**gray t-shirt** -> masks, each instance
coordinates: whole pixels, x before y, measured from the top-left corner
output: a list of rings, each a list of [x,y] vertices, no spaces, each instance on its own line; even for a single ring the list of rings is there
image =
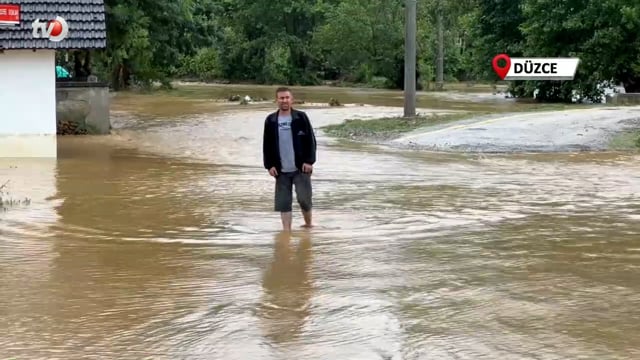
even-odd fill
[[[291,123],[292,119],[290,115],[278,115],[279,141],[279,146],[280,158],[282,166],[281,172],[293,172],[297,170],[295,163],[295,158],[291,127]]]

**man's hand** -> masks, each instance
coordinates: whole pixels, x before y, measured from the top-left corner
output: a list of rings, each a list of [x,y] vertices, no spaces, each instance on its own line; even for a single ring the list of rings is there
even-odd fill
[[[269,173],[272,177],[276,177],[278,174],[278,173],[275,167],[271,167],[273,168],[270,168],[268,172],[269,172]]]
[[[305,163],[304,163],[302,167],[302,172],[304,173],[311,174],[313,171],[313,166],[309,164]]]

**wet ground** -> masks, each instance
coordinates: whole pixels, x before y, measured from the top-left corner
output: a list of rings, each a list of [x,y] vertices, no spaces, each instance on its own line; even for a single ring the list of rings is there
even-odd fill
[[[261,166],[261,125],[271,106],[240,107],[208,104],[189,96],[183,99],[127,97],[115,98],[116,136],[60,138],[58,161],[1,159],[0,178],[9,180],[10,197],[31,199],[31,204],[9,207],[0,217],[0,358],[31,359],[111,358],[130,359],[630,359],[640,358],[640,244],[640,157],[631,153],[593,153],[486,156],[389,150],[363,145],[344,145],[318,134],[318,163],[313,174],[316,229],[295,231],[289,238],[279,233],[279,216],[271,211],[273,182]],[[339,121],[357,108],[309,109],[314,126]],[[371,106],[357,107],[358,116],[401,113],[401,109]],[[303,223],[300,215],[295,213],[295,226]]]

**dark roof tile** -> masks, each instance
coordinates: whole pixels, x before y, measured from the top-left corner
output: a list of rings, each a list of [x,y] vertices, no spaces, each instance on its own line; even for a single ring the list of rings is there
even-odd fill
[[[106,47],[106,25],[104,0],[0,0],[0,4],[17,4],[21,6],[21,24],[13,26],[0,26],[0,49],[94,49]],[[60,42],[53,42],[46,39],[33,39],[31,23],[36,19],[46,20],[54,18],[59,15],[66,20],[69,26],[69,33],[67,38]]]

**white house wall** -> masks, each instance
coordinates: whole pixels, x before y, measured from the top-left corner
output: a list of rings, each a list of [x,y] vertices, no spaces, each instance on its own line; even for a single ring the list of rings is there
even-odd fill
[[[57,157],[56,127],[55,50],[6,50],[0,54],[0,157]]]

